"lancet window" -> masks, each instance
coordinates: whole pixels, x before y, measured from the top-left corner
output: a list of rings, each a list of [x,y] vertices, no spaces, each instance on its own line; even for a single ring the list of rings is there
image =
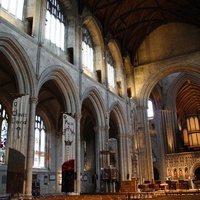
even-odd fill
[[[35,119],[35,136],[34,153],[34,167],[38,168],[42,168],[46,167],[46,156],[47,152],[46,143],[46,132],[44,123],[41,117],[40,116],[36,116]]]
[[[65,27],[64,16],[62,12],[61,8],[57,0],[47,0],[46,9],[46,14],[45,33],[45,38],[50,41],[58,47],[64,50],[64,45],[65,31]]]
[[[90,34],[88,30],[85,26],[83,26],[82,33],[82,63],[83,67],[87,68],[91,71],[93,72],[94,68],[94,53],[92,40]]]
[[[108,83],[109,87],[113,87],[114,89],[115,83],[115,78],[114,80],[115,75],[115,71],[114,69],[112,56],[110,52],[108,50],[107,53],[107,69]]]

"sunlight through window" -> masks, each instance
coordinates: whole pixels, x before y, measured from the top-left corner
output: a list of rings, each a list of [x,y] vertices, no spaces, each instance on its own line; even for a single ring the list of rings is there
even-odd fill
[[[148,115],[148,118],[151,119],[154,117],[153,106],[152,101],[150,100],[148,100],[148,107],[147,111]]]
[[[107,67],[108,81],[109,86],[114,87],[115,85],[114,74],[114,70],[112,57],[109,51],[107,51]]]
[[[35,121],[35,137],[34,154],[34,167],[39,168],[43,168],[45,167],[46,149],[46,138],[45,127],[43,121],[40,116],[36,116]]]
[[[93,55],[94,53],[93,48],[93,44],[91,38],[91,37],[87,28],[85,27],[83,27],[82,46],[82,61],[83,67],[87,68],[91,71],[93,72],[94,68],[94,60],[93,62],[94,57]]]
[[[52,1],[48,0],[47,2],[46,13],[45,33],[45,37],[48,41],[49,40],[58,47],[64,50],[64,44],[65,30],[64,17],[61,11],[61,9],[57,1]]]
[[[18,19],[22,20],[23,14],[24,0],[2,0],[1,3],[2,7],[13,15],[17,17]]]

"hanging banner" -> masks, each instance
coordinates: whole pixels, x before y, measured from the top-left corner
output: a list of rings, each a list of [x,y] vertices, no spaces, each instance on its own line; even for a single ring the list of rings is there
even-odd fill
[[[75,119],[69,115],[65,114],[63,114],[63,141],[62,139],[63,147],[63,162],[65,162],[70,160],[74,160],[75,158]]]
[[[74,188],[75,172],[74,166],[75,156],[75,119],[69,115],[65,114],[63,114],[63,136],[62,141],[63,151],[63,156],[62,175],[62,189],[61,187],[62,192],[74,192]]]
[[[17,98],[13,101],[12,112],[11,131],[11,147],[15,149],[24,154],[25,154],[24,149],[25,146],[26,148],[25,141],[26,141],[25,138],[27,137],[28,119],[29,101],[29,95],[28,95]]]

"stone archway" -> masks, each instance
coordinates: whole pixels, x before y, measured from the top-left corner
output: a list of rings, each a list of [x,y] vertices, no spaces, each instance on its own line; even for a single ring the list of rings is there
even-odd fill
[[[84,99],[82,103],[81,114],[80,130],[81,152],[81,192],[99,192],[101,187],[100,186],[100,176],[101,178],[100,170],[102,166],[103,161],[100,152],[105,149],[106,143],[106,137],[108,129],[106,125],[106,113],[102,98],[96,88],[90,88],[91,90],[86,91],[84,95]]]
[[[96,121],[95,113],[94,111],[94,107],[90,99],[86,98],[83,102],[82,107],[82,111],[81,116],[82,114],[81,123],[81,162],[82,170],[81,168],[82,179],[81,192],[95,192],[96,188],[96,184],[95,175],[97,174],[96,169],[96,154],[98,154],[98,148],[94,148],[97,146],[96,140],[97,142],[97,137],[95,133]]]

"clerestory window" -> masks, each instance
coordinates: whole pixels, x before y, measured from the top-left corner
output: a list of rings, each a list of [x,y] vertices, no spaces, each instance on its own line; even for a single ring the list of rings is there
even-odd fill
[[[88,30],[85,26],[83,26],[82,33],[82,63],[83,67],[87,68],[88,69],[93,72],[94,68],[94,53],[92,40],[90,34]]]
[[[2,104],[0,104],[0,128],[1,126],[0,133],[0,139],[1,137],[0,142],[0,164],[4,164],[5,162],[5,158],[6,144],[7,140],[8,126],[8,116],[6,111]]]
[[[46,39],[51,41],[51,43],[55,44],[55,45],[63,50],[64,50],[64,45],[65,29],[65,25],[63,13],[62,14],[61,8],[57,0],[47,0],[46,9],[46,14],[45,33],[45,37]]]
[[[113,87],[114,89],[115,83],[115,78],[114,80],[115,72],[113,65],[113,61],[112,56],[108,50],[107,52],[107,69],[108,83],[109,87]]]
[[[21,20],[22,20],[23,16],[24,0],[0,0],[2,8],[3,8],[16,17]]]
[[[34,166],[32,166],[38,168],[42,168],[46,167],[46,157],[47,153],[46,142],[46,132],[44,123],[41,117],[40,116],[36,116],[35,119],[35,136],[34,153]]]

